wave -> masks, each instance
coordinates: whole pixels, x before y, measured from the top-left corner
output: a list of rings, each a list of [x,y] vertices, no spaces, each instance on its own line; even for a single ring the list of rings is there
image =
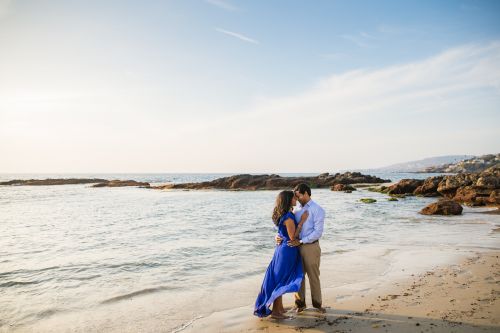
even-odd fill
[[[121,301],[127,299],[131,298],[135,296],[143,295],[158,292],[165,290],[172,290],[179,289],[179,287],[175,287],[161,286],[163,287],[149,288],[140,290],[130,293],[110,298],[106,300],[100,302],[100,304],[108,304]]]
[[[43,281],[31,281],[27,282],[23,281],[10,281],[8,282],[7,282],[0,284],[0,288],[11,287],[21,285],[26,285],[37,284]]]
[[[2,277],[14,274],[25,273],[37,273],[49,270],[56,269],[60,268],[60,266],[50,266],[52,267],[48,267],[40,269],[31,270],[27,269],[23,269],[12,271],[0,273],[0,277]]]

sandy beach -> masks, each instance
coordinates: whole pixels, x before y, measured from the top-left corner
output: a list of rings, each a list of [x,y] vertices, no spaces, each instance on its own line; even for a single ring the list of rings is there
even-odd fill
[[[291,319],[279,321],[268,319],[260,319],[252,316],[252,306],[214,313],[191,323],[184,327],[179,327],[176,331],[191,332],[351,332],[500,332],[500,252],[477,252],[452,265],[446,265],[399,280],[389,280],[366,292],[353,297],[339,297],[344,291],[338,289],[324,290],[324,303],[327,308],[326,314],[321,314],[310,308],[298,315],[290,310]],[[285,305],[291,305],[291,298],[285,298]]]

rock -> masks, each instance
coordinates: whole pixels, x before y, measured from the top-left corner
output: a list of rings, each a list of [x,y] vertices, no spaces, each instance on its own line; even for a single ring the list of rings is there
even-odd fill
[[[18,180],[20,179],[3,182],[0,182],[0,185],[6,185],[27,186],[34,186],[57,185],[83,184],[106,182],[108,180],[94,178],[90,179],[82,178],[69,178],[65,179],[41,179]]]
[[[426,215],[460,215],[463,209],[461,205],[454,201],[446,199],[443,199],[439,201],[431,204],[422,209],[419,213]]]
[[[335,191],[344,191],[344,192],[348,191],[353,192],[351,191],[356,191],[356,190],[353,186],[345,184],[336,184],[330,188],[332,189],[330,190]]]
[[[425,179],[425,180],[422,185],[418,186],[414,191],[413,194],[415,195],[419,195],[428,197],[435,196],[440,196],[440,194],[437,190],[440,182],[443,180],[444,176],[435,176]]]
[[[496,190],[491,192],[488,201],[488,203],[492,205],[496,205],[500,206],[500,190]]]
[[[110,180],[112,181],[107,181],[92,185],[92,187],[119,187],[136,186],[149,188],[150,184],[146,182],[139,182],[132,180]]]
[[[270,190],[291,189],[299,183],[306,183],[312,188],[330,188],[338,184],[373,183],[382,183],[391,181],[368,175],[363,175],[358,172],[347,172],[342,174],[338,173],[334,175],[324,173],[318,176],[312,177],[282,177],[278,175],[256,175],[244,174],[227,177],[219,178],[212,181],[196,183],[170,184],[151,187],[157,189],[215,189],[238,190]]]
[[[464,203],[471,206],[481,206],[489,204],[490,194],[495,191],[490,191],[486,190],[473,186],[466,186],[464,187],[458,188],[454,197],[453,200]]]
[[[437,191],[442,195],[448,198],[453,198],[455,195],[458,188],[473,185],[476,181],[479,176],[478,174],[458,174],[451,176],[445,176],[438,186]]]
[[[391,195],[396,194],[394,195],[403,194],[413,194],[413,193],[419,186],[423,185],[424,181],[425,180],[415,179],[402,179],[397,183],[390,186],[388,188],[386,193],[387,193]]]
[[[471,186],[464,186],[466,187],[461,187],[457,189],[454,197],[452,198],[458,202],[467,202],[471,203],[475,202],[477,194],[476,190]]]
[[[386,199],[389,201],[398,201],[398,199],[394,197],[391,197]]]
[[[364,198],[360,199],[361,202],[366,203],[374,203],[378,200],[375,199],[369,198]]]
[[[373,192],[385,193],[386,192],[388,188],[385,186],[381,186],[377,187],[368,187],[367,190]]]

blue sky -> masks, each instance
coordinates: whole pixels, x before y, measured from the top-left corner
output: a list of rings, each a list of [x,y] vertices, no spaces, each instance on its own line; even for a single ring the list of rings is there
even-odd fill
[[[0,155],[10,157],[0,168],[0,172],[307,172],[374,167],[437,155],[494,153],[500,151],[500,139],[496,125],[500,120],[500,1],[232,1],[228,0],[168,1],[0,1]],[[297,163],[287,162],[281,154],[307,151],[309,157]]]

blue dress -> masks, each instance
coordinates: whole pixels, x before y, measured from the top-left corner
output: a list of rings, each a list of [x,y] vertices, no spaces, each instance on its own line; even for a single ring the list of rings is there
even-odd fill
[[[270,307],[277,298],[285,293],[298,292],[300,288],[302,280],[304,277],[302,262],[298,247],[291,247],[286,244],[290,239],[284,222],[290,217],[295,223],[296,228],[298,224],[293,213],[289,212],[281,217],[278,224],[278,234],[283,239],[282,243],[275,248],[274,254],[265,274],[260,293],[257,298],[254,310],[254,315],[261,317],[266,317],[270,315],[271,311]]]

